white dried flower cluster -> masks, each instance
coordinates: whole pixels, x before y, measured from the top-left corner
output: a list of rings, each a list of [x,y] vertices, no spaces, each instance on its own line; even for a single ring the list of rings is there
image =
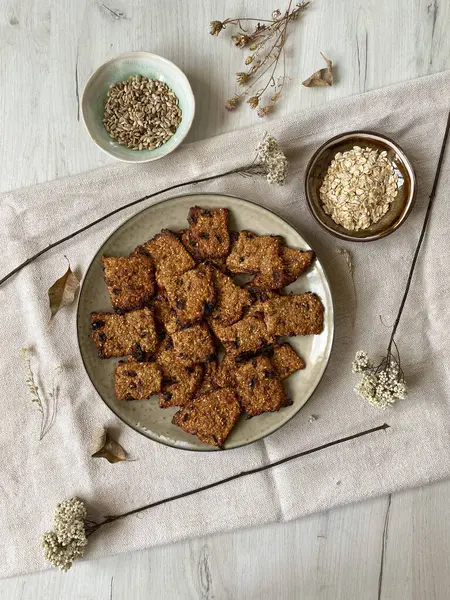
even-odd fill
[[[268,183],[273,184],[283,185],[287,175],[288,163],[286,156],[281,150],[275,138],[266,132],[262,140],[257,147],[257,158],[264,167],[265,169]]]
[[[373,406],[384,409],[393,405],[399,399],[405,399],[407,395],[407,387],[397,362],[392,359],[382,368],[375,368],[372,361],[369,358],[366,352],[358,351],[352,364],[352,371],[355,373],[363,373],[361,380],[355,388],[355,392],[368,401]]]
[[[369,358],[366,352],[362,351],[358,351],[352,364],[352,373],[359,373],[369,369],[373,368],[373,363]]]
[[[73,560],[83,556],[87,540],[85,530],[85,520],[87,512],[85,505],[82,501],[75,497],[64,501],[57,505],[54,516],[53,523],[53,530],[47,532],[43,535],[42,542],[42,546],[44,553],[44,557],[55,566],[60,568],[63,571],[68,571],[72,565]]]
[[[364,149],[355,145],[351,150],[342,153],[338,152],[331,162],[320,189],[320,196],[324,210],[338,224],[349,230],[357,231],[362,229],[366,229],[379,221],[388,210],[398,193],[398,177],[389,158],[386,151],[380,151],[368,147]]]

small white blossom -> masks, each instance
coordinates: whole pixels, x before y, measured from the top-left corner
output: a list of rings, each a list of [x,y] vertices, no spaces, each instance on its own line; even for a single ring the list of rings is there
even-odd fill
[[[266,132],[262,141],[258,144],[257,151],[257,157],[266,170],[267,180],[270,184],[275,183],[279,185],[283,185],[287,175],[288,163],[287,159],[283,152],[281,151],[275,138]]]
[[[352,369],[354,373],[363,373],[361,380],[355,388],[355,392],[365,399],[373,406],[383,409],[391,406],[399,399],[405,399],[407,395],[407,387],[398,363],[393,359],[386,359],[380,367],[375,367],[364,351],[358,351],[352,364]]]
[[[55,566],[60,568],[63,571],[67,571],[72,565],[73,560],[83,556],[85,547],[87,543],[85,528],[86,508],[84,503],[77,498],[71,498],[60,503],[56,508],[53,521],[53,530],[45,533],[42,539],[42,546],[44,553],[44,557]]]
[[[363,351],[358,351],[352,364],[352,372],[355,373],[363,372],[365,370],[373,367],[373,364],[368,357],[367,353]]]

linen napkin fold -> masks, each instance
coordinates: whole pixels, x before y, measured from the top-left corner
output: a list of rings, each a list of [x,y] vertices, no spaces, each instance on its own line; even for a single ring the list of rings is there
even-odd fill
[[[336,312],[335,344],[327,371],[315,394],[293,420],[265,440],[240,449],[216,453],[187,453],[151,442],[120,423],[98,397],[84,371],[77,347],[74,305],[59,312],[49,330],[47,288],[66,270],[65,254],[79,274],[84,274],[97,248],[119,224],[145,206],[129,210],[96,226],[39,259],[1,288],[0,394],[2,403],[0,497],[0,576],[46,568],[39,546],[42,532],[50,528],[54,506],[63,499],[77,494],[100,514],[115,514],[386,422],[390,429],[300,459],[290,463],[148,511],[106,527],[90,538],[86,558],[91,558],[257,524],[294,519],[321,510],[445,478],[450,475],[449,412],[450,330],[444,326],[450,288],[450,264],[448,260],[448,212],[450,151],[445,162],[431,222],[397,338],[410,391],[409,397],[384,413],[370,406],[352,392],[356,379],[351,373],[351,361],[358,348],[382,356],[399,303],[432,183],[450,101],[450,71],[338,101],[282,119],[271,119],[254,127],[184,146],[163,160],[139,166],[116,165],[0,196],[0,275],[51,242],[124,203],[173,184],[220,172],[252,162],[255,147],[266,128],[275,135],[290,160],[290,175],[285,187],[269,186],[262,177],[228,176],[203,185],[187,186],[178,192],[221,192],[249,199],[270,208],[293,224],[315,248],[331,280]],[[419,186],[417,203],[407,222],[392,236],[370,244],[345,244],[323,232],[308,213],[303,190],[304,169],[313,151],[329,137],[351,129],[368,129],[387,134],[402,146],[416,169]],[[40,416],[29,400],[18,349],[29,344],[35,348],[41,387],[50,389],[55,365],[60,364],[58,408],[54,426],[43,440],[39,441]],[[95,428],[110,425],[120,432],[120,442],[136,460],[114,465],[90,458],[90,446]],[[349,250],[353,271],[351,275],[341,249]]]

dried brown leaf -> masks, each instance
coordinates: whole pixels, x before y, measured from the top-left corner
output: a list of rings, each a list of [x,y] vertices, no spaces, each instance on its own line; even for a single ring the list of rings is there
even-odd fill
[[[72,271],[69,262],[67,272],[51,286],[48,291],[49,301],[51,313],[50,322],[59,310],[64,307],[71,304],[74,300],[80,284],[78,277]]]
[[[319,70],[314,73],[302,83],[303,86],[308,87],[333,86],[333,76],[332,69],[333,65],[332,61],[327,58],[322,52],[321,55],[327,64],[327,67]]]
[[[125,451],[121,445],[115,440],[111,436],[107,430],[104,427],[99,433],[99,435],[96,446],[96,451],[92,455],[93,458],[105,458],[111,464],[127,460]]]

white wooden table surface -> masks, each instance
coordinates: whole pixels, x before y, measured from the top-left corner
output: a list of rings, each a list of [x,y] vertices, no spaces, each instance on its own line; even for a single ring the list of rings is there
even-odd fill
[[[141,552],[77,564],[67,575],[52,571],[0,581],[0,599],[9,600],[236,599],[284,599],[357,600],[450,599],[450,482],[444,483],[338,509],[288,524],[268,526],[195,540]],[[267,17],[279,5],[273,0],[245,1],[153,0],[0,0],[0,146],[3,165],[0,192],[98,167],[110,161],[89,141],[79,117],[79,98],[87,77],[102,62],[124,51],[143,49],[160,54],[176,62],[190,78],[197,101],[197,115],[188,140],[192,141],[255,123],[257,116],[246,109],[228,115],[221,105],[234,92],[234,73],[242,68],[241,55],[226,37],[212,38],[208,32],[208,20],[239,16]],[[279,105],[278,114],[289,113],[329,100],[450,68],[450,0],[314,0],[301,22],[295,24],[288,45],[288,72],[292,79],[288,90]],[[337,84],[331,89],[304,89],[298,84],[323,64],[318,51],[322,51],[337,64]]]

